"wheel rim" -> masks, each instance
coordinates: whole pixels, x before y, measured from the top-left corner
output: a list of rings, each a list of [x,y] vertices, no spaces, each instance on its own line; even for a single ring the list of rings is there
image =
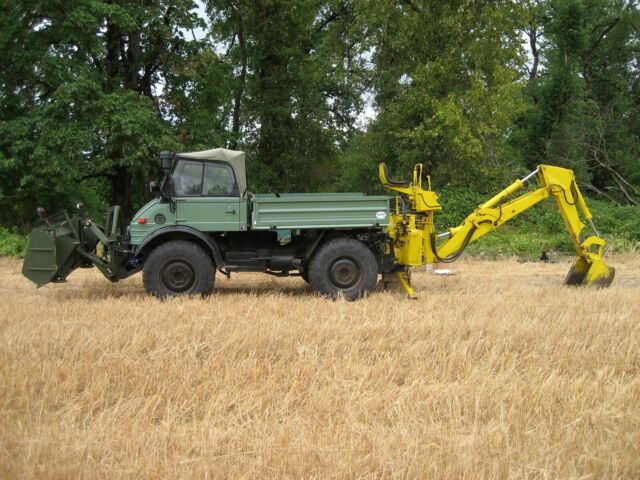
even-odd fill
[[[174,260],[165,264],[161,270],[160,277],[164,285],[170,290],[174,292],[184,292],[190,289],[194,284],[196,277],[193,267],[187,262],[183,260]]]
[[[329,273],[332,283],[339,288],[348,288],[356,284],[359,280],[361,276],[361,269],[358,263],[350,258],[342,258],[337,260],[331,265]]]

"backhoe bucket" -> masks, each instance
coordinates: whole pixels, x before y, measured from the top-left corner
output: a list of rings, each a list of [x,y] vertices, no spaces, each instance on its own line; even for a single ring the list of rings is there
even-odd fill
[[[582,257],[577,257],[566,277],[564,283],[566,285],[575,285],[579,286],[592,285],[599,287],[608,287],[613,281],[615,274],[615,268],[608,266],[601,258],[588,260]]]

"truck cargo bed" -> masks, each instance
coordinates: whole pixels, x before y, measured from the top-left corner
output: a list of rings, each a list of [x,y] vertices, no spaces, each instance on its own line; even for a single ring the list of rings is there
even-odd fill
[[[252,194],[251,199],[252,213],[251,228],[256,230],[275,229],[355,228],[362,227],[387,226],[389,222],[389,196],[370,196],[360,193],[313,193],[309,194],[297,193],[289,194]]]

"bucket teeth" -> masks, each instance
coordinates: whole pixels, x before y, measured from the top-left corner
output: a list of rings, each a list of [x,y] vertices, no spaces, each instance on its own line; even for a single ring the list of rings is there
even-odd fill
[[[578,257],[574,262],[565,279],[564,285],[574,285],[578,286],[593,285],[599,287],[608,287],[613,281],[615,274],[615,269],[609,266],[601,259],[588,260],[582,257]]]

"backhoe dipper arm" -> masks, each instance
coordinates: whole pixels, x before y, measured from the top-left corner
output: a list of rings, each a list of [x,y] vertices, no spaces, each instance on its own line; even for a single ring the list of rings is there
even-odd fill
[[[605,243],[598,235],[592,221],[592,216],[576,183],[573,171],[559,167],[540,165],[536,170],[521,180],[517,180],[492,198],[481,205],[458,226],[439,236],[448,238],[437,247],[435,235],[431,235],[431,249],[437,261],[449,262],[455,260],[469,244],[550,196],[554,198],[578,256],[564,283],[571,284],[596,283],[600,285],[610,284],[613,279],[614,270],[602,261],[602,254]],[[503,203],[506,198],[521,188],[537,173],[540,184],[539,188],[514,199]],[[579,218],[578,208],[586,220],[590,222],[596,235],[581,240],[581,233],[585,226]]]

